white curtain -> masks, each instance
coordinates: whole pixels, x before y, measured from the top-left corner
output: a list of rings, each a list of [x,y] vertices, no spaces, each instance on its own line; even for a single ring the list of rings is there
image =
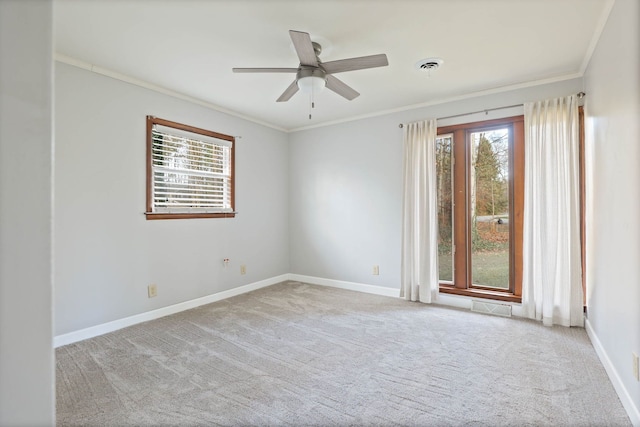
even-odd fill
[[[583,299],[582,294],[579,195],[579,133],[577,96],[561,98],[524,104],[525,122],[525,195],[524,216],[522,305],[525,316],[542,321],[544,325],[583,326]]]
[[[407,124],[403,132],[403,201],[401,286],[400,296],[408,300],[429,303],[436,298],[438,291],[437,236],[437,213],[435,143],[437,132],[436,119]]]

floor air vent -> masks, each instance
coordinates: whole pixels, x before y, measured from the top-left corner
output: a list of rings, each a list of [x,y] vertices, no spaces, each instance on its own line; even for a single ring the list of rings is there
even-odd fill
[[[511,317],[511,305],[503,304],[492,303],[473,300],[471,307],[471,311],[482,313],[495,315],[507,317]]]

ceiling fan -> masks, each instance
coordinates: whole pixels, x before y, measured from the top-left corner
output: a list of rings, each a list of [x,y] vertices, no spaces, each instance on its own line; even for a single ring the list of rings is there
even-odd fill
[[[287,101],[300,89],[307,92],[317,91],[325,87],[342,96],[348,100],[352,100],[361,94],[337,78],[333,74],[344,72],[384,66],[388,65],[386,54],[381,54],[331,61],[324,63],[320,61],[319,56],[322,50],[321,45],[311,41],[310,34],[290,29],[289,33],[300,61],[298,68],[233,68],[232,71],[236,73],[296,73],[296,77],[292,84],[287,88],[277,100],[277,102]]]

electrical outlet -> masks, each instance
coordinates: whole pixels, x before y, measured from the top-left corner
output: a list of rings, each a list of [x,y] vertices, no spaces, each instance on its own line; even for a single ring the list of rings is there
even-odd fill
[[[148,296],[149,298],[156,297],[157,295],[157,285],[155,284],[152,284],[148,285]]]
[[[637,354],[636,353],[632,353],[633,374],[636,381],[640,381],[640,373],[639,358]]]
[[[379,267],[378,265],[374,265],[373,267],[372,274],[375,275],[379,275]]]
[[[245,275],[246,273],[246,264],[245,266],[244,264],[240,266],[240,273],[241,275]]]

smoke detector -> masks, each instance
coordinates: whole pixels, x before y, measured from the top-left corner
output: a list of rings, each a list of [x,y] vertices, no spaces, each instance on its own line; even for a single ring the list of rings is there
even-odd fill
[[[416,69],[425,71],[429,72],[434,71],[440,67],[444,62],[441,58],[427,58],[419,61],[415,64]]]

